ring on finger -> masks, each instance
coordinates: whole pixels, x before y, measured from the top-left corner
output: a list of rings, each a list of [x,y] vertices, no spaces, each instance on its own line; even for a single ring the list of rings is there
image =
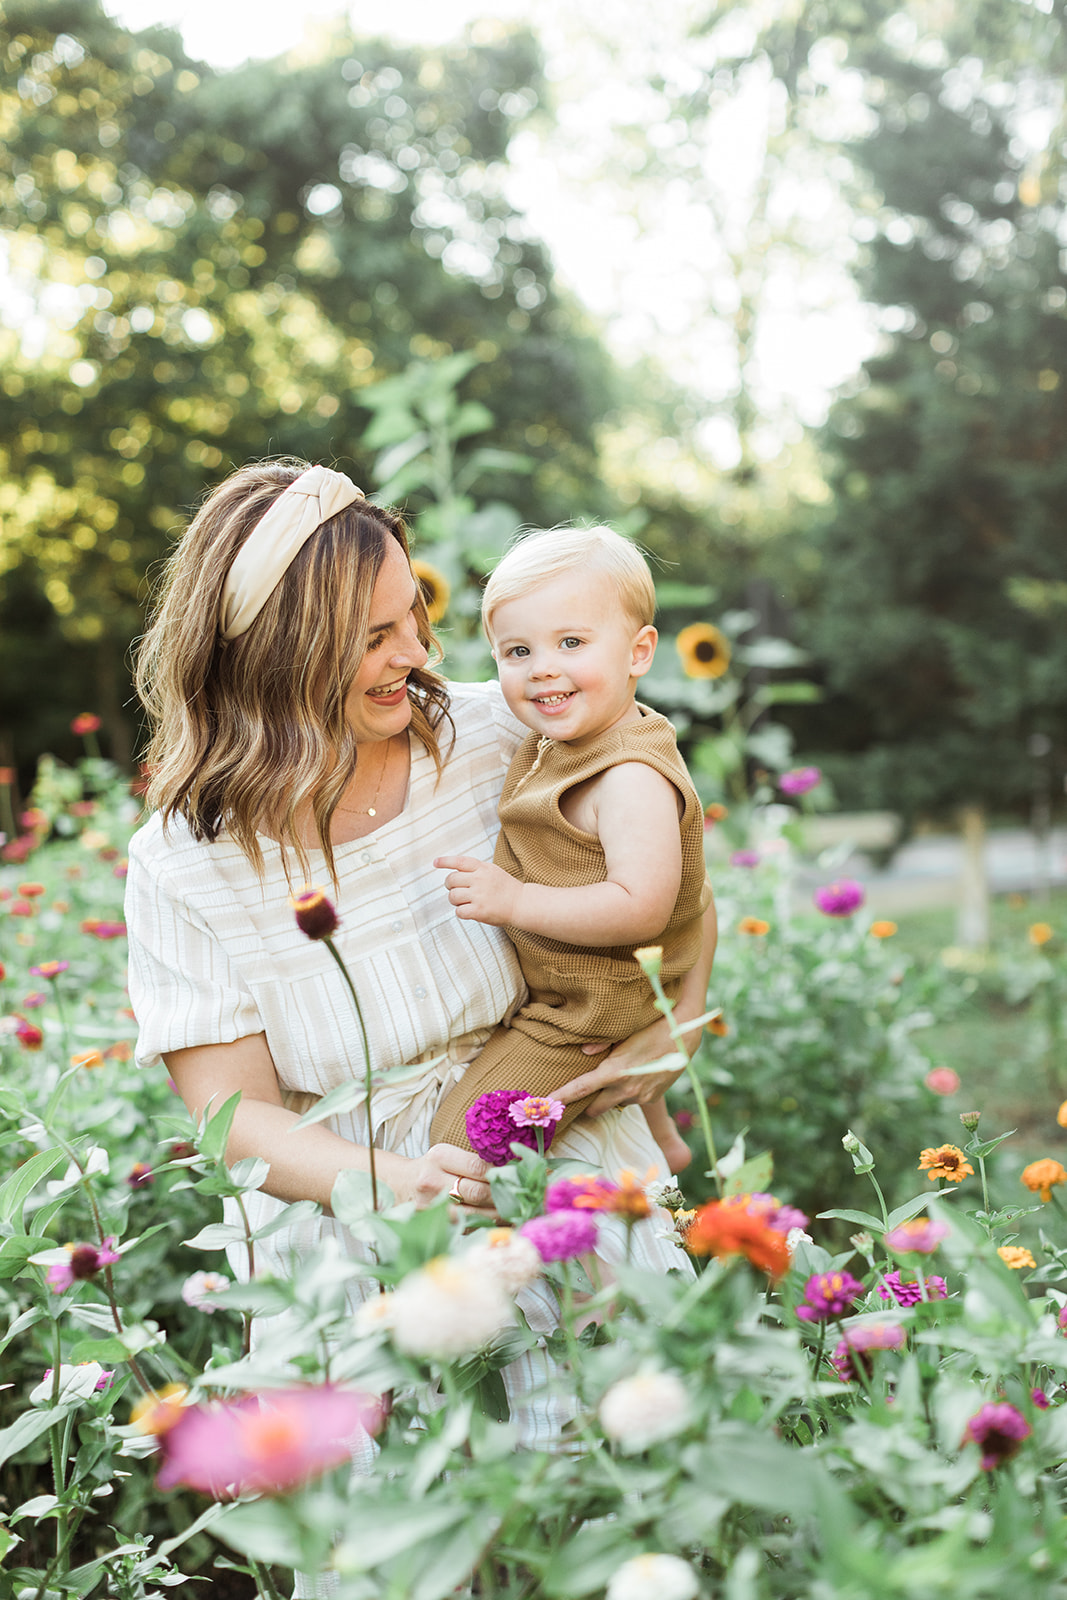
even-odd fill
[[[463,1198],[460,1192],[460,1180],[456,1180],[449,1192],[449,1197],[454,1201],[461,1204],[464,1203]]]

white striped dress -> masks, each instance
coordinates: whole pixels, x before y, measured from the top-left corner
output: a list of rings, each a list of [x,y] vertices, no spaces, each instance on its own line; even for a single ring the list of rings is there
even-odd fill
[[[526,995],[516,956],[502,929],[457,919],[432,858],[445,853],[491,859],[499,826],[496,811],[505,772],[525,730],[511,715],[496,684],[450,685],[457,740],[439,781],[432,761],[418,739],[412,739],[409,791],[403,812],[364,838],[335,847],[339,891],[331,888],[321,852],[309,853],[342,921],[335,941],[350,970],[363,1008],[375,1071],[387,1074],[373,1101],[376,1144],[409,1157],[424,1155],[436,1102],[493,1029]],[[157,815],[138,832],[131,843],[126,895],[130,950],[129,990],[139,1027],[137,1063],[152,1068],[168,1052],[264,1032],[287,1103],[301,1110],[334,1086],[363,1075],[362,1048],[350,997],[328,950],[303,936],[295,924],[280,849],[264,837],[265,869],[262,879],[225,832],[215,843],[198,843],[180,821],[164,833]],[[667,1174],[640,1111],[627,1107],[575,1124],[552,1151],[581,1161],[591,1171]],[[257,1269],[285,1275],[290,1262],[332,1236],[348,1254],[361,1253],[344,1226],[321,1216],[278,1232],[256,1245]],[[654,1271],[680,1266],[686,1258],[660,1236],[661,1224],[645,1223],[636,1230],[634,1262]],[[516,1412],[524,1443],[548,1443],[560,1424],[549,1403],[536,1400]],[[519,1302],[535,1330],[549,1332],[558,1314],[554,1295],[535,1285]],[[514,1398],[540,1385],[544,1365],[528,1355],[504,1375]],[[344,1138],[367,1144],[362,1108],[326,1123]],[[387,1069],[444,1055],[445,1062],[390,1089]],[[599,1252],[608,1263],[623,1258],[622,1230],[605,1226]],[[280,1205],[261,1192],[250,1197],[253,1225],[259,1228]]]

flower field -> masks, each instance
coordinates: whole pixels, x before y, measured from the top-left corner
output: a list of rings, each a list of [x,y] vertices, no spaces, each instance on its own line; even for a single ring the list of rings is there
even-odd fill
[[[479,1114],[499,1160],[493,1183],[501,1224],[470,1228],[448,1203],[417,1213],[352,1182],[335,1190],[335,1209],[367,1246],[363,1261],[327,1252],[301,1260],[293,1279],[235,1283],[225,1244],[255,1266],[256,1236],[222,1222],[221,1203],[263,1183],[263,1162],[224,1163],[230,1104],[196,1130],[164,1078],[134,1071],[121,904],[126,843],[140,813],[137,797],[91,749],[76,771],[47,763],[0,864],[0,1345],[0,1596],[149,1598],[204,1579],[217,1595],[289,1595],[294,1573],[325,1574],[341,1600],[441,1600],[457,1592],[521,1600],[832,1600],[1066,1594],[1067,1256],[1055,1073],[1035,1076],[1034,1105],[1047,1104],[1045,1153],[1023,1161],[960,1095],[965,1063],[933,1060],[923,1034],[959,1004],[961,976],[902,955],[892,924],[869,921],[853,884],[828,882],[808,916],[790,913],[787,852],[762,845],[716,867],[723,934],[705,1037],[673,1104],[695,1156],[678,1189],[648,1190],[641,1174],[590,1175],[551,1158],[552,1103],[508,1095]],[[546,1281],[562,1309],[547,1345],[543,1400],[565,1421],[557,1449],[517,1451],[500,1369],[537,1345],[515,1297]],[[1002,968],[1051,1038],[1060,976],[1055,935],[1039,933]],[[627,1264],[630,1229],[651,1225],[675,1241],[679,1271],[653,1276]],[[619,1240],[619,1266],[599,1281],[587,1253],[603,1229]],[[320,898],[298,908],[329,938]],[[354,1318],[345,1297],[354,1282],[364,1296]]]

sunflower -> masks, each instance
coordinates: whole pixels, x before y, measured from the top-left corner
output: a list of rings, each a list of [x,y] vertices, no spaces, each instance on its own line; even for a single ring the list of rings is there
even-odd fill
[[[694,623],[682,629],[676,640],[676,646],[685,674],[691,678],[719,679],[730,668],[731,650],[729,642],[719,629],[708,623]]]
[[[449,582],[441,571],[428,563],[418,559],[412,559],[411,564],[412,571],[420,585],[427,609],[428,619],[431,625],[439,621],[444,615],[448,605],[451,591]]]

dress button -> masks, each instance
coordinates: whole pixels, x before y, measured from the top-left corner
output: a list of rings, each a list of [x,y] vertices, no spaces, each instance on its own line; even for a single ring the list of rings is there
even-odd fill
[[[370,853],[366,851],[361,854],[361,860],[364,864],[368,864],[371,862],[372,858]]]
[[[416,998],[421,999],[426,998],[426,989],[420,985],[415,987],[413,992]]]
[[[396,919],[391,924],[391,930],[394,932],[400,932],[403,928],[403,921],[400,919]]]

